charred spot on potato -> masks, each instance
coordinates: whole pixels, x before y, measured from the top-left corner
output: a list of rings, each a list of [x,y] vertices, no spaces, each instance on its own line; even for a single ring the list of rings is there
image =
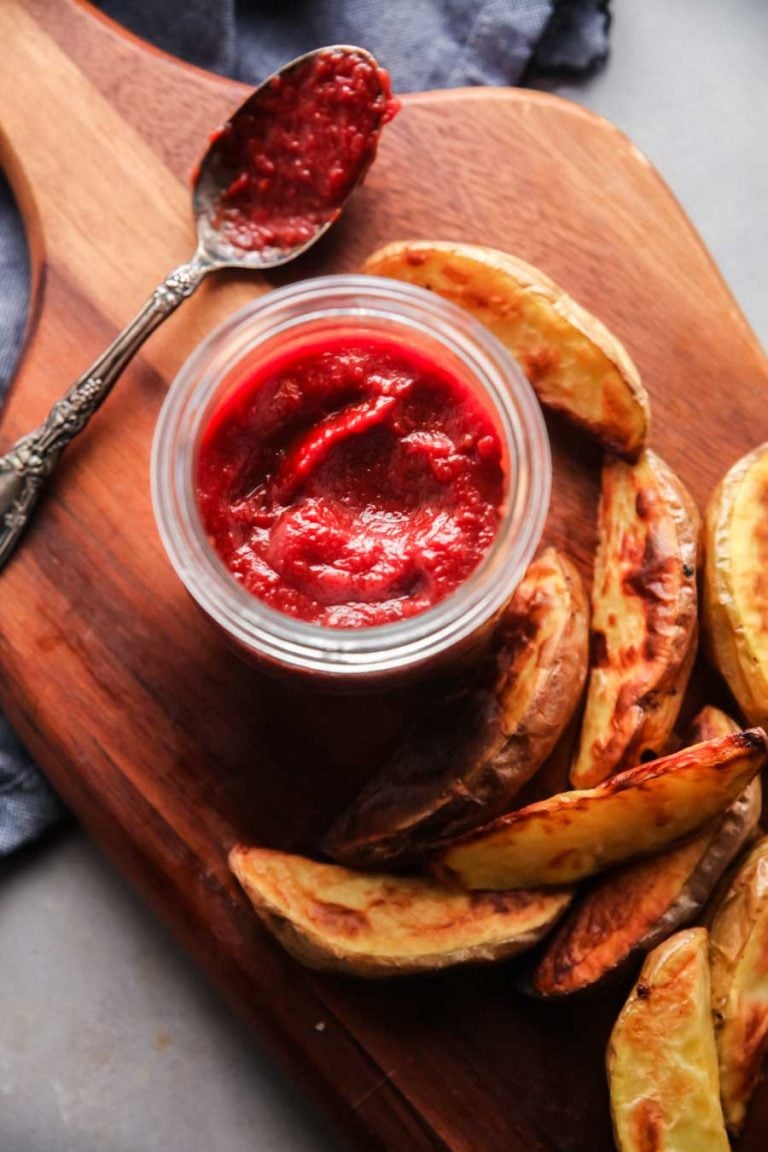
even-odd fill
[[[527,377],[532,384],[539,381],[556,367],[558,359],[555,349],[544,347],[529,353],[523,357],[521,362]]]
[[[467,288],[464,293],[465,306],[470,310],[483,312],[489,309],[490,303],[490,298],[488,294],[477,290]]]
[[[674,577],[679,561],[672,557],[658,557],[650,550],[642,565],[624,576],[623,587],[625,591],[642,599],[665,603],[669,600],[670,577]]]
[[[465,270],[450,262],[445,262],[442,268],[442,272],[445,278],[458,285],[465,285],[470,282],[470,276]]]
[[[354,938],[369,928],[368,916],[364,912],[337,903],[321,901],[314,901],[311,906],[311,919],[320,926],[336,934]]]
[[[609,664],[609,657],[607,645],[607,640],[605,632],[601,630],[594,630],[591,635],[591,663],[593,667],[600,667]]]
[[[752,594],[754,605],[758,609],[760,630],[764,633],[768,633],[768,573],[760,571],[755,574],[752,583]],[[768,528],[766,534],[768,537]]]
[[[636,493],[635,504],[635,510],[638,517],[642,520],[647,519],[653,510],[654,502],[648,490],[642,488]]]
[[[513,890],[508,892],[484,891],[477,891],[468,893],[470,907],[477,910],[490,911],[500,914],[504,914],[522,905],[529,897],[528,893],[523,894],[523,901],[520,892]]]
[[[552,856],[551,861],[551,865],[554,870],[567,870],[570,866],[577,865],[583,856],[583,850],[580,848],[568,848]],[[563,823],[570,823],[569,819]]]
[[[756,752],[761,750],[765,753],[765,735],[762,729],[758,728],[751,728],[734,734],[733,738],[736,744],[747,750]]]
[[[535,636],[541,622],[539,616],[542,608],[546,607],[535,595],[531,598],[530,611],[518,612],[511,607],[505,616],[498,630],[497,663],[500,674],[505,674],[514,660],[517,649],[524,643],[530,642]]]
[[[664,1152],[662,1119],[659,1107],[652,1101],[646,1100],[638,1103],[633,1116],[634,1140],[633,1149],[637,1152]]]
[[[663,639],[654,633],[649,633],[644,640],[642,648],[642,654],[644,659],[651,661],[655,659],[660,653],[663,647]]]

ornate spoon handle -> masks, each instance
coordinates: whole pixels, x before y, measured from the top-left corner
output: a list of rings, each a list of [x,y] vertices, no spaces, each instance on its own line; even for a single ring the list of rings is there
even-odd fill
[[[123,370],[147,338],[197,287],[212,265],[197,254],[190,262],[181,265],[170,273],[135,317],[106,350],[78,379],[61,399],[56,401],[44,422],[30,433],[20,438],[7,454],[0,457],[0,570],[9,559],[30,519],[45,482],[55,469],[64,449],[85,426],[106,398]]]

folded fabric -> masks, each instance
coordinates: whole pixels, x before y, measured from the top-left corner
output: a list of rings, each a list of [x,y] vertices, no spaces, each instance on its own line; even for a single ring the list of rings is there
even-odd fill
[[[249,0],[105,0],[99,5],[105,13],[162,48],[200,66],[255,84],[297,54],[327,43],[359,43],[373,52],[390,71],[396,92],[486,84],[514,84],[551,69],[585,72],[601,62],[607,54],[609,14],[606,0],[409,0],[408,5],[372,0]],[[34,766],[5,719],[0,715],[0,856],[38,835],[62,816],[65,810]],[[28,264],[22,228],[8,187],[0,175],[0,401],[18,356],[27,312]],[[3,603],[2,611],[13,611],[13,604]]]

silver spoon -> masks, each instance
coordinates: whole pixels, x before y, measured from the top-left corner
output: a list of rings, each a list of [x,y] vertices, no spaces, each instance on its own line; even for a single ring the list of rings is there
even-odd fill
[[[273,245],[256,249],[236,246],[218,214],[222,195],[233,179],[233,171],[225,157],[226,131],[215,135],[198,169],[194,184],[193,205],[199,242],[192,259],[172,271],[118,337],[53,406],[43,423],[21,439],[0,459],[0,569],[8,561],[32,515],[46,480],[54,471],[66,446],[82,431],[109,394],[121,373],[148,337],[194,291],[209,272],[225,268],[269,270],[293,260],[314,244],[332,225],[347,198],[364,175],[375,152],[376,133],[372,133],[372,149],[364,154],[343,199],[328,218],[312,226],[311,234],[287,247]],[[303,54],[266,79],[231,117],[224,129],[247,123],[244,119],[259,111],[267,93],[278,77],[282,79],[319,56],[334,53],[353,54],[374,68],[380,90],[382,112],[379,127],[388,119],[386,79],[373,56],[361,47],[338,45]]]

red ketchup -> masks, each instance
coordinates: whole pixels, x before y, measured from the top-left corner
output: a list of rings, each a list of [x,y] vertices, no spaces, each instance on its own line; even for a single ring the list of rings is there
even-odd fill
[[[350,330],[335,332],[280,352],[260,366],[213,415],[203,435],[197,463],[196,492],[201,518],[212,545],[235,578],[270,607],[300,619],[335,628],[359,628],[393,622],[425,611],[459,588],[485,556],[497,533],[507,485],[500,438],[491,415],[468,382],[421,351],[376,333]]]
[[[232,178],[216,205],[214,222],[234,245],[247,250],[292,249],[310,239],[319,228],[335,219],[353,186],[361,179],[374,157],[382,126],[395,115],[400,105],[392,95],[388,74],[367,57],[350,52],[327,51],[313,56],[284,75],[275,77],[253,102],[253,111],[243,113],[224,128],[216,144],[221,163]]]

